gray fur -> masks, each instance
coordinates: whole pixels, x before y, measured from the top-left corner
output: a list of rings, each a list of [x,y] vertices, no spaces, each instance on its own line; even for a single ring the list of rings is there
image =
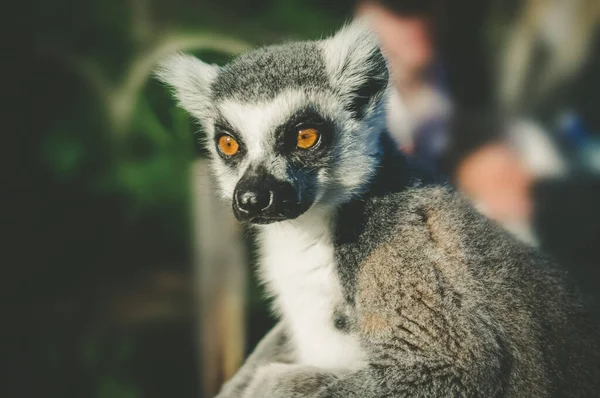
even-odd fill
[[[368,365],[353,373],[328,373],[302,365],[274,365],[274,361],[257,371],[249,389],[242,396],[247,398],[292,397],[543,397],[595,397],[600,393],[600,359],[597,333],[577,293],[562,270],[535,250],[519,242],[477,212],[459,195],[445,187],[412,188],[405,192],[386,195],[367,201],[365,211],[368,215],[364,230],[353,244],[366,254],[357,261],[353,256],[340,255],[341,266],[358,267],[358,272],[352,333],[358,333],[369,354]]]
[[[284,364],[293,362],[293,356],[284,325],[280,322],[263,338],[246,361],[233,378],[224,384],[218,397],[220,398],[241,396],[248,388],[251,381],[256,378],[255,376],[259,368],[272,363]]]
[[[246,102],[258,102],[270,99],[285,90],[292,88],[307,90],[323,90],[329,88],[329,80],[325,70],[325,62],[316,42],[294,42],[288,44],[261,48],[242,55],[224,67],[212,85],[212,101],[220,101],[227,98],[241,99]]]
[[[543,397],[547,396],[582,397],[597,396],[600,385],[600,361],[598,339],[579,298],[561,269],[533,249],[523,245],[477,212],[459,195],[445,187],[416,189],[371,200],[366,208],[366,227],[355,245],[363,248],[364,259],[347,258],[346,265],[358,267],[356,303],[357,331],[370,350],[370,375],[378,384],[372,396],[502,396]],[[387,228],[391,233],[380,233]]]

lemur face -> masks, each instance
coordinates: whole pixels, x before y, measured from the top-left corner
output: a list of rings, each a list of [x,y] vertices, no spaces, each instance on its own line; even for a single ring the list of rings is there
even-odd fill
[[[316,200],[326,194],[327,181],[331,179],[329,171],[335,169],[337,152],[335,144],[339,128],[331,118],[303,94],[291,91],[262,106],[258,106],[230,101],[219,106],[219,117],[215,122],[212,137],[216,155],[214,167],[217,172],[226,197],[231,198],[234,214],[239,220],[262,224],[296,218],[310,208]]]
[[[375,39],[363,21],[357,21],[343,29],[332,38],[313,42],[299,42],[262,48],[245,54],[223,67],[208,65],[192,57],[181,55],[172,56],[161,64],[157,77],[174,87],[180,104],[200,121],[207,135],[206,144],[212,155],[212,166],[224,197],[231,201],[234,214],[239,220],[259,224],[264,224],[296,218],[314,206],[335,206],[362,191],[374,172],[379,158],[379,136],[384,120],[382,99],[388,84],[387,68]]]

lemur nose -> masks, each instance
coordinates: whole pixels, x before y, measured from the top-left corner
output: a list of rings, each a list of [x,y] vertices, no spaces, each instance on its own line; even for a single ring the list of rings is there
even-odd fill
[[[267,209],[272,204],[273,192],[269,190],[238,190],[236,193],[235,198],[238,209],[250,215],[255,215]]]
[[[246,221],[256,224],[264,224],[296,218],[308,208],[305,204],[300,202],[298,191],[290,182],[276,178],[263,168],[254,168],[246,171],[235,187],[232,200],[232,209],[236,218],[240,221]]]

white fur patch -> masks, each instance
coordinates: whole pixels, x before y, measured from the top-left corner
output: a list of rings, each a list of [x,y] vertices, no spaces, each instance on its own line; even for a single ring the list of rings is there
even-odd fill
[[[219,68],[214,65],[210,65],[192,56],[179,53],[177,53],[169,56],[160,62],[155,72],[156,77],[161,81],[171,86],[174,90],[181,107],[185,109],[198,118],[202,119],[206,117],[207,102],[210,92],[210,83],[216,78]]]
[[[312,209],[307,213],[296,220],[272,224],[260,228],[262,260],[261,265],[261,276],[269,289],[276,297],[275,303],[285,322],[290,328],[300,364],[335,370],[355,370],[364,365],[365,357],[357,336],[339,331],[334,326],[333,319],[336,306],[343,304],[342,290],[334,259],[334,249],[332,244],[329,218],[324,210]]]
[[[355,19],[352,23],[348,24],[341,29],[332,37],[323,41],[321,45],[325,59],[328,73],[332,80],[333,85],[342,88],[352,88],[362,85],[367,76],[366,72],[372,67],[369,60],[375,50],[379,48],[377,37],[369,26],[368,20],[364,17]]]

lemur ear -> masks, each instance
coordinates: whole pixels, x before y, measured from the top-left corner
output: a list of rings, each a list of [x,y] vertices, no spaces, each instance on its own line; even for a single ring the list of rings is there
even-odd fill
[[[344,27],[332,37],[323,41],[323,49],[328,72],[335,88],[342,94],[350,97],[348,106],[358,118],[362,118],[368,114],[382,97],[389,82],[389,76],[386,61],[381,52],[376,35],[369,27],[368,22],[365,18],[359,18]]]
[[[166,58],[159,63],[154,73],[155,77],[160,81],[172,87],[179,102],[182,107],[193,115],[199,118],[203,118],[206,111],[210,95],[210,88],[212,81],[216,78],[219,68],[216,66],[207,64],[193,56],[177,53]]]

